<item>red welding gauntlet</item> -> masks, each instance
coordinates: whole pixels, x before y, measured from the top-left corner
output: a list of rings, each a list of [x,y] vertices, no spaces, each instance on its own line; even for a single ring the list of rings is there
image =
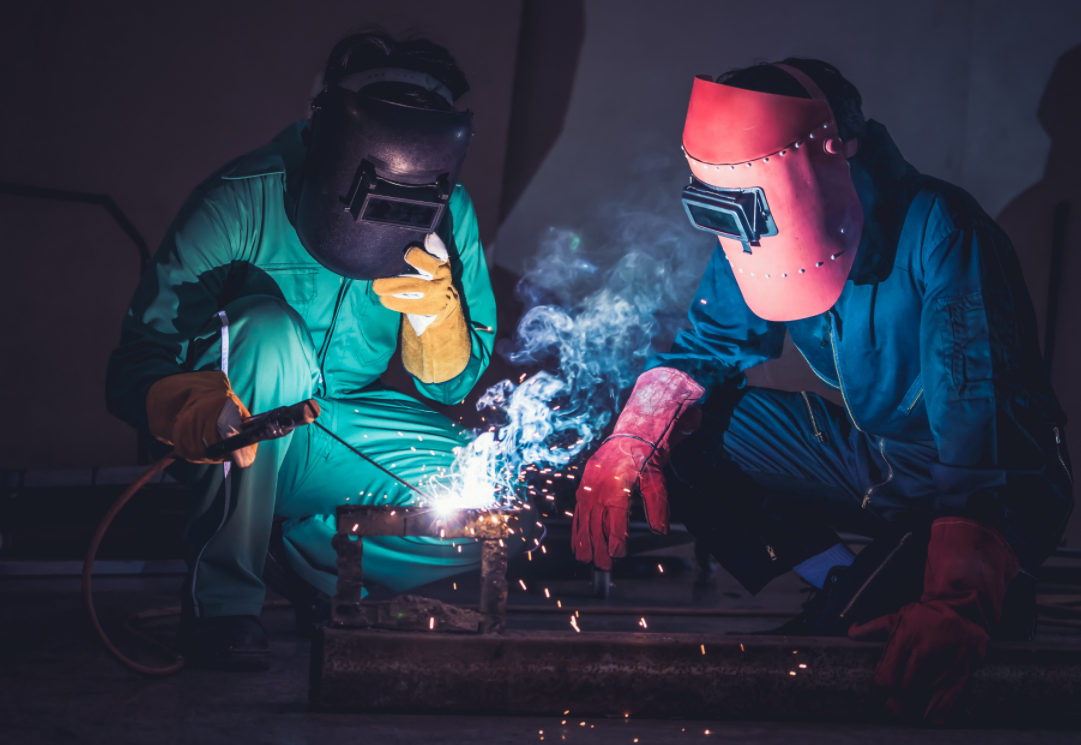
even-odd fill
[[[612,434],[587,463],[578,489],[573,528],[574,549],[578,561],[593,561],[599,569],[611,569],[611,558],[625,555],[628,516],[632,491],[636,486],[642,495],[647,518],[654,531],[667,535],[669,520],[667,495],[661,471],[668,459],[671,446],[696,429],[701,420],[701,411],[694,406],[704,393],[704,388],[682,371],[660,367],[648,371],[640,376]]]
[[[1007,587],[1020,570],[1013,551],[998,531],[974,520],[950,517],[933,522],[921,599],[893,614],[850,627],[849,638],[866,641],[889,639],[875,676],[874,683],[890,692],[887,709],[897,716],[940,725],[955,703],[972,671],[982,662],[991,633],[1000,618]]]

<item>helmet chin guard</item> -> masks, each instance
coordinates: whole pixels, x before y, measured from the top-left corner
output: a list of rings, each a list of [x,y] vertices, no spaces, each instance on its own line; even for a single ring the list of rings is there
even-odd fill
[[[744,90],[698,78],[694,82],[682,143],[694,178],[683,194],[684,207],[696,228],[716,233],[747,305],[758,316],[769,321],[793,321],[824,313],[837,301],[848,278],[862,235],[864,215],[845,159],[855,154],[858,141],[841,142],[830,106],[818,87],[803,72],[786,65],[775,65],[795,77],[813,98],[808,99]]]

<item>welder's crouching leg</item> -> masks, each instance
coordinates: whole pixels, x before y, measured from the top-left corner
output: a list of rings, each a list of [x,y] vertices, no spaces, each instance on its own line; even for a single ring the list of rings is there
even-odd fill
[[[815,557],[831,557],[839,540],[834,528],[876,538],[850,565],[827,567],[822,590],[804,605],[804,612],[771,634],[845,635],[848,625],[890,612],[919,596],[927,536],[916,527],[931,520],[917,509],[914,519],[885,520],[878,511],[861,509],[863,489],[886,479],[872,456],[869,440],[850,424],[840,408],[814,395],[750,388],[707,403],[703,427],[675,449],[666,476],[674,514],[748,591],[755,593],[774,578]]]
[[[261,577],[273,521],[279,471],[296,433],[280,439],[261,442],[254,465],[243,469],[211,465],[188,466],[188,522],[184,542],[189,571],[182,598],[186,613],[199,618],[259,616],[266,592]],[[224,318],[216,318],[192,344],[199,370],[225,369],[237,394],[254,414],[313,397],[318,379],[316,357],[308,329],[296,311],[281,300],[267,296],[249,296],[224,307]]]
[[[674,448],[666,477],[673,514],[749,592],[756,593],[777,576],[837,544],[837,535],[829,526],[831,517],[853,501],[844,491],[846,461],[840,428],[827,422],[827,410],[818,411],[812,427],[801,394],[751,388],[725,391],[713,396],[705,407],[702,427]]]
[[[699,459],[673,457],[667,469],[667,482],[673,521],[683,522],[698,544],[703,547],[750,593],[756,594],[773,579],[792,570],[794,566],[837,545],[837,534],[819,519],[801,519],[800,512],[784,510],[787,495],[762,487],[730,460],[722,459],[707,463],[704,452],[698,451]],[[695,452],[687,448],[683,453],[688,456]]]
[[[418,495],[317,429],[304,435],[313,438],[307,462],[289,457],[281,470],[279,515],[288,518],[282,526],[285,547],[292,565],[302,577],[322,592],[332,596],[336,593],[336,554],[330,543],[336,529],[335,510],[339,504],[393,505],[404,506],[417,503]],[[347,400],[324,401],[321,422],[341,438],[408,483],[430,492],[454,461],[454,449],[468,444],[471,435],[447,418],[407,395],[375,384]],[[363,567],[365,587],[401,592],[464,572],[480,572],[480,546],[473,541],[377,537],[364,539]],[[521,550],[526,544],[512,539],[511,551]]]

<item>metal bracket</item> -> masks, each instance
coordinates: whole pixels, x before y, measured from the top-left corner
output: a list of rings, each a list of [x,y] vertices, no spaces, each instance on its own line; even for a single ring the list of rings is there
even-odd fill
[[[331,543],[337,553],[338,583],[331,610],[331,624],[340,627],[451,631],[481,633],[504,633],[506,625],[508,538],[521,530],[517,510],[461,510],[447,514],[425,507],[339,505],[337,509],[337,532]],[[481,542],[481,580],[479,613],[424,598],[404,596],[380,603],[362,600],[363,574],[363,540],[367,536],[427,537]]]

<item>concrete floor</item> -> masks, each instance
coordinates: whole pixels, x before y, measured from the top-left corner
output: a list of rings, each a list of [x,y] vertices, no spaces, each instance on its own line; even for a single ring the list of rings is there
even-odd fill
[[[1077,731],[916,730],[865,725],[657,720],[575,719],[573,710],[567,717],[539,718],[356,715],[310,713],[306,702],[310,643],[295,632],[289,609],[269,609],[263,614],[272,642],[273,668],[264,674],[227,674],[192,669],[166,679],[144,679],[116,665],[93,637],[80,604],[76,578],[0,578],[0,742],[25,744],[54,742],[180,744],[255,743],[331,745],[338,743],[474,743],[478,745],[533,742],[620,744],[681,743],[713,739],[744,743],[909,743],[1054,744],[1078,742]],[[690,571],[681,576],[618,581],[609,604],[693,605],[797,611],[802,598],[797,580],[780,579],[755,598],[746,597],[725,574],[710,591],[694,590]],[[121,640],[119,621],[134,611],[176,604],[179,576],[149,578],[100,578],[95,582],[98,612],[114,639]],[[527,590],[512,593],[512,604],[553,604],[557,598],[587,608],[585,580],[551,582],[530,579]],[[770,628],[779,618],[694,620],[658,617],[649,624],[651,629],[678,631],[709,624],[710,630]],[[637,631],[637,617],[591,616],[583,609],[582,628]],[[568,622],[563,617],[511,614],[510,625],[561,628]],[[424,593],[464,599],[471,591],[469,578],[462,578],[455,591],[450,581]],[[1060,638],[1064,644],[1077,644],[1081,638],[1073,631],[1044,629],[1040,639]],[[164,619],[149,628],[169,639],[176,619]],[[142,662],[158,664],[150,653],[139,653]],[[543,587],[549,587],[552,598],[543,598]],[[137,652],[126,640],[121,647]]]

